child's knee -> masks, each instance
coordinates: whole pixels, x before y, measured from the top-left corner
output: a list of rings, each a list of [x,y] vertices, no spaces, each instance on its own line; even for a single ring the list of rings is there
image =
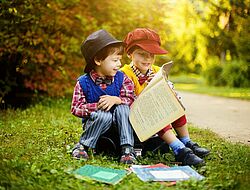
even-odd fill
[[[172,129],[171,125],[167,125],[166,127],[161,130],[157,133],[159,137],[161,137],[168,131]]]
[[[130,109],[128,105],[118,105],[115,109],[115,113],[119,115],[127,116],[128,117]]]
[[[182,127],[187,123],[186,116],[184,115],[172,123],[172,127],[174,128],[178,128]]]
[[[102,111],[98,111],[96,112],[92,112],[91,115],[90,119],[94,121],[104,122],[104,123],[108,121],[112,121],[112,114],[109,112]]]

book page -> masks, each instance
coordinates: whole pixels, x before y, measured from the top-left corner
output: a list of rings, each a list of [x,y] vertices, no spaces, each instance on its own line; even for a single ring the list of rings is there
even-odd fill
[[[148,89],[139,95],[139,96],[132,105],[129,118],[133,128],[137,135],[140,141],[142,142],[146,140],[171,123],[177,119],[184,115],[184,110],[176,98],[173,92],[168,85],[166,81],[162,76],[159,81],[157,78],[157,82]]]
[[[155,179],[153,180],[157,180],[161,179],[165,181],[175,178],[175,180],[180,180],[189,179],[190,177],[190,176],[186,174],[186,173],[181,170],[164,170],[160,171],[154,170],[156,171],[149,171],[151,175],[152,174]]]
[[[151,81],[149,83],[143,90],[140,95],[144,93],[150,89],[161,80],[163,79],[162,70],[160,69],[155,75]]]
[[[153,86],[163,78],[167,79],[168,78],[168,74],[173,64],[173,61],[170,61],[170,62],[163,64],[159,71],[156,73],[154,77],[150,82],[144,89],[141,93],[143,93],[149,89]]]
[[[163,64],[161,68],[162,72],[164,78],[167,79],[171,68],[173,64],[173,61],[170,61],[170,62]]]

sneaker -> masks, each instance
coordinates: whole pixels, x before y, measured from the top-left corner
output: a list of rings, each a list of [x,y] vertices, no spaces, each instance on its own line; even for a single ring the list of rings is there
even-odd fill
[[[83,159],[87,160],[89,157],[83,146],[81,144],[77,144],[75,148],[73,149],[72,153],[72,157],[79,160],[79,159]]]
[[[200,147],[197,143],[190,141],[188,142],[187,142],[185,146],[191,149],[194,153],[195,154],[200,157],[202,158],[210,154],[210,150],[203,148]]]
[[[122,155],[120,159],[120,162],[124,164],[132,164],[136,163],[136,157],[133,147],[125,146],[127,147],[122,147]]]
[[[204,160],[199,157],[193,153],[193,151],[189,148],[185,147],[185,148],[180,149],[179,153],[175,156],[175,158],[177,162],[181,162],[183,164],[181,165],[185,165],[194,166],[203,165],[205,164]]]

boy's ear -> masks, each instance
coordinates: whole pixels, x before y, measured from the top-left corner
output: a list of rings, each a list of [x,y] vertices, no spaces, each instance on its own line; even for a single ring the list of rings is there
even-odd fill
[[[94,57],[94,61],[96,65],[100,66],[101,64],[101,62],[95,58]]]

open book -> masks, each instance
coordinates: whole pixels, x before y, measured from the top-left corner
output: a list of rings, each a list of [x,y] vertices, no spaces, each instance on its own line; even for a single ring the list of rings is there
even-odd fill
[[[161,68],[147,86],[141,93],[132,105],[129,118],[133,128],[137,135],[140,141],[142,142],[146,140],[174,121],[179,118],[185,114],[184,108],[176,96],[174,91],[170,87],[167,82],[168,74],[173,63],[172,61],[163,65]]]
[[[193,169],[189,166],[181,166],[169,167],[165,165],[161,164],[156,164],[158,165],[149,166],[137,165],[133,165],[131,166],[131,170],[143,181],[173,181],[186,180],[193,179],[200,180],[204,179],[204,176],[203,176],[198,173]]]

